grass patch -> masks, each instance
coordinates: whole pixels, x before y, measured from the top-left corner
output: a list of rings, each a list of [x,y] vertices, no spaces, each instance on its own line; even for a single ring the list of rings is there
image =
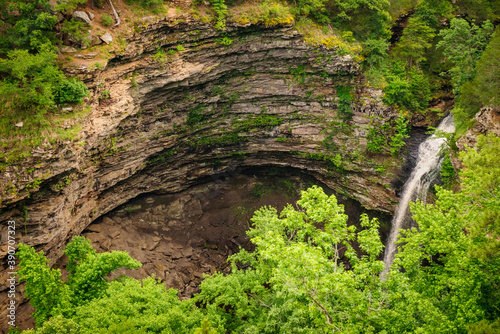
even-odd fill
[[[0,136],[2,140],[0,144],[0,172],[5,171],[6,166],[17,164],[24,159],[31,156],[31,150],[36,147],[46,143],[54,144],[58,141],[74,141],[78,139],[81,128],[79,121],[85,117],[90,111],[90,107],[84,107],[72,112],[50,113],[31,115],[8,113],[0,117]],[[21,125],[22,122],[22,127],[15,124]]]
[[[300,33],[304,35],[304,40],[310,45],[317,47],[324,46],[331,50],[335,50],[338,54],[345,55],[349,54],[353,57],[355,61],[360,62],[364,60],[363,56],[361,55],[362,49],[361,45],[355,41],[349,42],[338,32],[327,26],[321,26],[310,19],[303,18],[294,26]]]
[[[276,2],[266,2],[261,3],[256,6],[252,5],[248,7],[242,6],[241,7],[240,11],[233,13],[232,18],[234,21],[240,24],[251,24],[264,23],[267,27],[274,26],[281,24],[292,24],[295,20],[291,12],[289,7]]]

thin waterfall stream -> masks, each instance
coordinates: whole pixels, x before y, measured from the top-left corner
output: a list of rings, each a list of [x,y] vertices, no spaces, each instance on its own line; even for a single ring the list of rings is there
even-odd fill
[[[433,134],[419,145],[417,162],[410,176],[404,185],[402,195],[393,217],[391,230],[384,254],[384,259],[385,269],[381,274],[381,278],[385,278],[391,266],[398,248],[396,244],[399,234],[399,230],[409,228],[411,224],[410,202],[417,200],[425,201],[428,190],[430,186],[437,178],[439,174],[442,161],[444,157],[441,151],[443,146],[447,140],[438,134]],[[437,128],[437,132],[443,132],[450,133],[455,130],[455,126],[452,115],[450,114],[442,120]]]

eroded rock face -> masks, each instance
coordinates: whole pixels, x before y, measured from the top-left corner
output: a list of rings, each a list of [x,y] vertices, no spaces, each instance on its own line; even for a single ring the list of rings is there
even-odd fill
[[[466,149],[466,147],[474,147],[477,143],[477,136],[482,135],[495,134],[496,136],[500,136],[500,115],[499,111],[488,107],[485,107],[476,114],[474,118],[475,123],[473,127],[466,132],[457,142],[457,147],[462,151]]]
[[[382,105],[380,91],[368,88],[363,83],[358,66],[349,55],[339,55],[335,51],[308,46],[291,26],[268,27],[262,26],[237,27],[229,25],[225,36],[233,41],[230,45],[221,45],[219,33],[207,26],[187,20],[176,24],[167,20],[153,22],[130,38],[123,51],[110,60],[105,68],[93,71],[83,68],[78,72],[92,90],[92,110],[85,120],[79,141],[44,145],[37,148],[21,167],[10,167],[1,176],[1,183],[17,191],[3,193],[1,220],[14,219],[19,222],[18,240],[44,250],[50,259],[59,258],[66,242],[72,237],[81,233],[92,221],[134,197],[147,192],[176,193],[193,185],[236,173],[243,168],[257,166],[293,167],[308,173],[338,192],[349,195],[370,209],[392,212],[397,199],[390,185],[400,171],[401,161],[388,155],[374,156],[366,153],[366,129],[372,115],[388,121],[398,116],[396,112]],[[342,114],[346,104],[335,94],[338,86],[351,86],[354,100],[350,105],[353,112],[352,120]],[[99,98],[104,90],[109,90],[109,98]],[[24,191],[36,182],[41,184],[33,190]],[[28,171],[26,166],[34,166],[34,171]]]

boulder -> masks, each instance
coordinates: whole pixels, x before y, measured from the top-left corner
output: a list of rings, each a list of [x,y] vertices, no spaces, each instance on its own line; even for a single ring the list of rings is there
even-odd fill
[[[75,11],[72,16],[73,19],[77,21],[85,22],[86,23],[90,26],[92,26],[92,24],[91,20],[86,12],[80,11]]]
[[[103,43],[103,42],[98,36],[92,35],[92,39],[91,44],[93,46],[98,45]]]
[[[113,39],[111,33],[110,35],[107,31],[105,34],[100,37],[101,40],[107,44],[111,43]]]
[[[92,35],[89,34],[89,35],[84,36],[81,41],[81,49],[86,49],[92,45]]]
[[[61,54],[62,53],[73,53],[78,52],[76,51],[78,50],[73,47],[69,46],[65,46],[60,49]]]
[[[103,224],[112,225],[116,224],[115,223],[115,221],[109,217],[104,217],[102,221]]]
[[[96,224],[92,224],[88,226],[87,229],[89,231],[98,233],[102,231],[102,227],[100,225]]]
[[[93,20],[95,16],[92,12],[88,11],[86,12],[90,20]]]

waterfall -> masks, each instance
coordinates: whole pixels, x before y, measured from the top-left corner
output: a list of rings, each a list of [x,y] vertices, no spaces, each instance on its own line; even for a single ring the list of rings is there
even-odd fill
[[[425,201],[429,187],[439,174],[441,164],[443,160],[443,154],[441,154],[442,147],[445,143],[445,138],[437,136],[433,134],[418,146],[418,156],[415,167],[410,176],[404,185],[402,195],[393,217],[391,230],[384,254],[384,260],[385,268],[380,277],[384,279],[389,270],[397,251],[397,247],[396,243],[400,229],[405,229],[410,227],[411,223],[411,217],[409,207],[410,201],[420,200]],[[452,133],[455,129],[455,125],[451,114],[442,120],[437,129],[440,132]]]

